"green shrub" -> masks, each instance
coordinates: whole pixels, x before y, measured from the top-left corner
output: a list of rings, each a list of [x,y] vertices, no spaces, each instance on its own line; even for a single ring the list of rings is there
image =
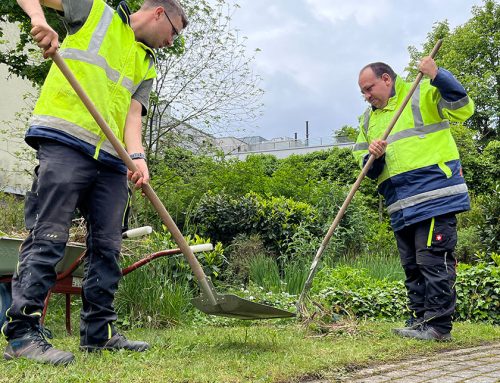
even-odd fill
[[[500,183],[497,183],[494,189],[491,190],[489,194],[481,196],[480,203],[484,216],[484,224],[479,226],[478,229],[481,241],[488,252],[500,252]]]
[[[456,317],[460,320],[485,321],[495,324],[500,324],[500,266],[492,264],[480,263],[472,266],[465,264],[459,264],[457,275],[457,308]]]
[[[240,233],[256,233],[256,219],[259,207],[259,202],[256,195],[251,193],[237,198],[223,193],[215,194],[210,192],[205,194],[198,204],[193,213],[192,221],[197,227],[199,232],[204,236],[210,237],[213,240],[228,244]]]
[[[161,231],[154,231],[148,238],[142,242],[142,245],[135,249],[135,254],[126,261],[131,263],[144,256],[144,254],[152,253],[168,249],[173,249],[178,248],[177,244],[173,241],[172,236],[164,226]],[[187,280],[189,281],[193,279],[193,273],[183,254],[177,254],[164,257],[155,270],[158,274],[165,275],[172,279],[183,281]],[[195,255],[207,276],[215,280],[220,276],[221,272],[226,266],[226,261],[221,243],[217,242],[212,251],[195,253]],[[192,236],[188,235],[185,238],[189,245],[195,245],[211,243],[210,238],[204,238],[197,235]],[[151,262],[156,265],[157,261]],[[148,268],[150,265],[143,267]]]
[[[316,233],[318,229],[316,212],[314,208],[307,204],[282,197],[262,197],[254,193],[249,193],[242,197],[231,197],[225,194],[215,194],[207,193],[199,203],[193,215],[193,221],[197,226],[200,233],[213,239],[228,244],[240,233],[251,234],[258,234],[268,249],[278,254],[284,254],[287,249],[287,245],[294,233],[301,227]]]
[[[335,258],[342,255],[349,254],[359,254],[367,251],[367,243],[366,238],[370,236],[371,227],[378,224],[378,217],[376,212],[367,207],[372,201],[369,197],[366,201],[366,196],[358,192],[351,202],[333,234],[328,247],[325,252],[325,257]],[[322,235],[326,234],[333,221],[345,200],[350,188],[334,183],[325,184],[319,185],[317,190],[318,196],[317,202],[315,206],[318,212],[318,220],[323,226],[321,231]]]
[[[457,232],[458,236],[458,240],[457,245],[455,251],[455,256],[458,261],[461,262],[469,263],[475,259],[474,255],[484,247],[481,241],[479,230],[477,226],[470,226],[463,228],[459,228]]]
[[[406,292],[403,281],[390,281],[386,279],[376,279],[369,276],[367,269],[358,269],[347,266],[341,266],[334,268],[325,267],[318,272],[311,292],[335,313],[352,315],[357,317],[376,318],[398,318],[408,315]],[[455,315],[457,320],[485,321],[495,324],[500,324],[500,266],[492,264],[479,263],[474,265],[459,265],[457,272],[457,306]],[[499,256],[494,254],[493,259],[500,261]]]
[[[290,240],[299,229],[308,231],[317,235],[319,234],[319,228],[315,209],[310,205],[303,202],[298,202],[288,198],[280,197],[269,197],[267,198],[256,196],[259,206],[256,221],[255,229],[260,235],[266,246],[270,249],[280,254],[285,254],[287,250],[287,246]]]

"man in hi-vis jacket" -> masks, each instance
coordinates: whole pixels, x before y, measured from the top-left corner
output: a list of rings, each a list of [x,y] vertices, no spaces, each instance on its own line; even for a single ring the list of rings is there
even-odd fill
[[[473,114],[474,106],[463,87],[450,72],[438,67],[432,58],[424,57],[419,65],[419,70],[429,78],[420,83],[386,141],[380,139],[413,84],[403,81],[387,64],[378,62],[366,65],[359,73],[359,87],[365,99],[370,105],[360,120],[360,132],[353,152],[362,167],[371,153],[376,158],[367,176],[377,180],[379,193],[384,197],[406,277],[405,283],[412,315],[407,322],[407,327],[393,330],[400,336],[420,339],[451,340],[452,318],[456,303],[455,283],[456,277],[456,263],[454,252],[457,240],[456,219],[455,214],[470,209],[470,204],[467,187],[464,180],[458,151],[450,130],[450,121],[464,122]]]
[[[127,183],[127,168],[59,69],[52,65],[34,110],[25,141],[36,150],[39,162],[31,192],[26,195],[25,220],[30,233],[21,246],[18,267],[12,281],[12,305],[7,312],[7,323],[1,330],[9,342],[4,353],[5,359],[24,358],[51,364],[69,364],[75,359],[72,353],[56,349],[47,341],[48,331],[39,325],[45,298],[56,279],[55,266],[63,257],[73,214],[78,207],[87,221],[87,253],[85,259],[85,274],[82,285],[82,305],[80,327],[80,348],[85,351],[118,350],[144,351],[150,346],[145,342],[128,340],[116,330],[114,323],[117,318],[112,302],[122,273],[117,260],[121,249],[121,228],[128,197]],[[58,35],[47,23],[40,3],[59,12],[68,31],[59,52],[92,101],[136,164],[138,170],[128,175],[137,188],[150,180],[141,139],[141,116],[146,113],[155,72],[155,49],[172,45],[176,37],[188,23],[186,16],[176,0],[146,0],[138,11],[131,14],[125,2],[121,2],[115,11],[102,0],[17,0],[32,21],[31,34],[47,58],[59,48]]]

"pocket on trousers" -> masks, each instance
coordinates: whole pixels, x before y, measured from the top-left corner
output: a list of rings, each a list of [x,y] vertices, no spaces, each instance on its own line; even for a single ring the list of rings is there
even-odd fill
[[[25,224],[26,228],[30,231],[34,228],[38,215],[38,196],[36,192],[27,191],[25,198],[24,210]]]
[[[457,223],[455,215],[447,215],[445,216],[439,216],[435,218],[435,222],[432,235],[431,246],[432,250],[437,251],[448,251],[450,252],[454,250],[457,243],[457,232],[456,225]]]

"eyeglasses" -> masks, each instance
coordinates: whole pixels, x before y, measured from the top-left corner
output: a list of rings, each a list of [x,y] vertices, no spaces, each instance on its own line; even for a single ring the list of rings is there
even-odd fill
[[[173,29],[174,33],[173,39],[175,40],[180,34],[180,33],[177,29],[172,22],[165,9],[163,8],[164,13],[171,25]]]

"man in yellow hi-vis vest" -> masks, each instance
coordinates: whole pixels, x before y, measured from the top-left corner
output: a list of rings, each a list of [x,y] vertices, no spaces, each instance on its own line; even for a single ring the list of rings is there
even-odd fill
[[[121,248],[121,228],[128,197],[127,187],[127,169],[92,117],[57,67],[53,64],[44,83],[26,134],[26,142],[37,150],[38,164],[31,192],[27,193],[25,205],[25,221],[30,234],[21,247],[18,267],[12,281],[12,305],[7,312],[7,321],[1,330],[10,342],[3,353],[6,359],[22,357],[49,364],[69,364],[75,359],[72,353],[56,349],[47,341],[48,331],[39,325],[45,298],[56,279],[55,267],[63,256],[74,211],[78,208],[85,217],[87,224],[87,254],[85,260],[85,275],[82,286],[82,305],[80,329],[80,348],[85,351],[120,350],[144,351],[150,346],[144,342],[127,340],[113,325],[117,318],[112,304],[121,274],[118,259]],[[47,58],[59,48],[58,35],[46,22],[40,3],[59,12],[69,33],[60,46],[60,53],[106,121],[137,165],[138,171],[128,176],[137,188],[150,180],[141,139],[142,116],[146,114],[153,80],[156,76],[154,49],[170,46],[188,23],[185,13],[176,0],[146,0],[138,11],[131,14],[126,3],[122,1],[115,11],[102,0],[18,0],[19,4],[31,19],[33,37]]]
[[[432,58],[426,56],[419,65],[420,71],[431,79],[422,81],[407,104],[387,140],[382,142],[380,138],[412,86],[398,77],[387,64],[378,62],[367,65],[360,71],[359,86],[364,97],[370,105],[360,120],[360,131],[353,153],[363,166],[371,153],[376,159],[367,176],[377,180],[379,192],[383,195],[391,220],[406,277],[405,283],[412,315],[405,328],[393,329],[397,335],[419,339],[451,340],[452,318],[456,303],[455,282],[456,278],[454,253],[457,237],[455,213],[470,209],[468,191],[463,176],[457,148],[450,130],[449,121],[463,122],[473,114],[474,106],[463,87],[450,72],[438,67]]]

